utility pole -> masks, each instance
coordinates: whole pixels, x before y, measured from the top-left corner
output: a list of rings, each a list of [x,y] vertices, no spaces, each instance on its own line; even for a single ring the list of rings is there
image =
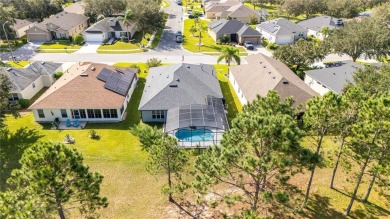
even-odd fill
[[[10,52],[13,62],[15,62],[15,61],[12,51],[8,38],[7,33],[5,29],[5,24],[8,23],[9,23],[9,21],[5,21],[2,26],[3,27],[3,31],[4,31],[7,42]]]

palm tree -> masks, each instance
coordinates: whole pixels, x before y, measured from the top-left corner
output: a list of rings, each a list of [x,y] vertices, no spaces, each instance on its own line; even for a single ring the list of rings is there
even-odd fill
[[[323,27],[321,30],[321,32],[323,36],[324,39],[327,37],[330,31],[328,27]]]
[[[219,56],[217,61],[218,63],[223,60],[230,66],[230,63],[233,61],[239,65],[240,65],[240,61],[239,50],[235,48],[231,47],[223,47],[221,51],[221,55]]]
[[[134,13],[130,10],[127,10],[124,15],[123,20],[124,26],[125,24],[127,28],[127,32],[128,40],[130,40],[130,37],[129,26],[133,24]]]
[[[197,28],[195,26],[191,26],[191,28],[189,30],[191,33],[194,38],[194,33],[197,32]]]

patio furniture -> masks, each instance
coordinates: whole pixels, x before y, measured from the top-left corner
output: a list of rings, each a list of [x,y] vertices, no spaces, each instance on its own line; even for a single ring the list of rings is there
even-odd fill
[[[73,123],[73,127],[79,127],[80,125],[79,120],[76,119]]]
[[[66,127],[71,127],[72,125],[70,119],[67,119],[66,122]]]

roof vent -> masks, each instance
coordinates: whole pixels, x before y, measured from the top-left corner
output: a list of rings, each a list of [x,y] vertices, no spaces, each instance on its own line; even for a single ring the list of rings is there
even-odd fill
[[[190,65],[187,65],[186,68],[190,69]]]
[[[336,75],[334,72],[333,75]]]
[[[80,76],[83,77],[88,77],[88,74],[86,73],[81,73]]]
[[[46,64],[44,63],[46,62],[41,62],[42,65]]]
[[[180,79],[179,78],[175,81],[180,82]]]
[[[263,67],[264,68],[266,68],[265,64]]]
[[[173,87],[174,88],[179,86],[176,84],[172,84],[170,85],[169,86],[169,87]]]
[[[6,71],[11,71],[13,69],[11,68],[6,68]]]
[[[269,71],[268,74],[271,74],[273,72]]]
[[[259,64],[262,64],[262,61],[260,61]]]
[[[283,81],[283,84],[287,84],[286,85],[290,83],[287,81]]]
[[[277,77],[272,77],[272,79],[275,79]]]
[[[91,70],[94,71],[97,69],[95,67],[91,67]]]

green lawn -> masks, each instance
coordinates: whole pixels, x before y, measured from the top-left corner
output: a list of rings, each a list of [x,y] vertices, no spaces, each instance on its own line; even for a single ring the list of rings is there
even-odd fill
[[[21,47],[25,44],[22,39],[14,39],[16,40],[11,40],[9,41],[12,51],[13,51]],[[1,41],[0,44],[0,52],[9,52],[9,47],[7,42],[5,41]]]
[[[110,45],[102,45],[97,49],[97,53],[102,54],[120,54],[137,53],[144,52],[144,50],[140,47],[141,45],[145,46],[150,42],[146,39],[150,39],[151,35],[150,33],[146,33],[144,38],[142,35],[142,32],[138,31],[134,34],[133,39],[134,41],[130,43],[128,42],[116,41],[114,44]]]
[[[29,61],[14,61],[16,62],[12,61],[10,61],[6,63],[13,67],[18,68],[23,68],[29,64],[31,62]]]
[[[71,53],[75,52],[81,48],[81,46],[63,42],[57,42],[53,43],[45,43],[38,47],[37,52],[46,53]]]
[[[303,15],[295,16],[297,17],[291,16],[289,16],[285,14],[278,14],[277,11],[280,6],[280,5],[275,4],[271,5],[267,3],[268,4],[264,4],[263,7],[256,5],[255,10],[264,9],[265,9],[270,13],[269,20],[281,17],[283,17],[293,22],[297,22],[305,19]],[[252,3],[246,2],[245,5],[252,9],[254,8]]]
[[[195,33],[193,37],[190,31],[189,31],[191,27],[195,25],[194,19],[188,19],[184,21],[184,33],[185,39],[183,43],[183,48],[192,52],[199,52],[199,46],[196,45],[199,43],[198,33]],[[210,37],[207,31],[203,31],[202,34],[202,38],[201,43],[203,44],[200,49],[200,52],[211,55],[219,55],[223,45],[217,45],[214,40]],[[240,47],[236,47],[239,49],[240,55],[240,56],[244,56],[248,55],[247,51],[244,48]],[[200,20],[200,23],[204,26],[202,27],[207,27],[207,21],[205,20]]]

